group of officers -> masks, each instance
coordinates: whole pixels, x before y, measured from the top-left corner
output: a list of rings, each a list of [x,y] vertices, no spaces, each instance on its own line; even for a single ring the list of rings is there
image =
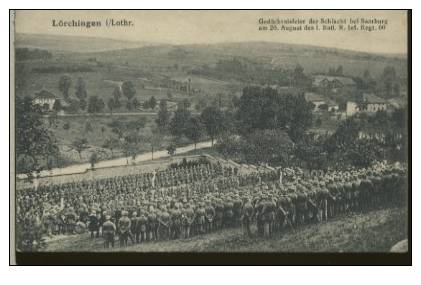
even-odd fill
[[[370,168],[341,171],[330,170],[307,175],[300,171],[288,173],[271,170],[246,174],[240,174],[232,169],[206,164],[186,169],[185,168],[135,176],[87,182],[81,182],[82,186],[72,188],[67,185],[45,187],[49,189],[36,189],[31,197],[38,201],[21,197],[19,206],[27,209],[26,215],[38,210],[40,214],[39,222],[47,234],[84,232],[86,226],[93,238],[103,236],[105,247],[114,247],[114,242],[118,238],[120,246],[127,246],[129,240],[133,244],[160,240],[185,239],[225,228],[242,227],[245,235],[252,235],[255,230],[258,235],[269,236],[277,232],[307,224],[321,222],[350,211],[364,211],[394,203],[404,203],[406,196],[406,170],[404,166],[384,163],[378,163]],[[165,177],[164,172],[173,172],[172,177],[178,177],[167,187],[157,185],[158,177]],[[147,187],[136,187],[140,176],[147,179]],[[206,173],[204,180],[202,175],[189,175],[193,173]]]

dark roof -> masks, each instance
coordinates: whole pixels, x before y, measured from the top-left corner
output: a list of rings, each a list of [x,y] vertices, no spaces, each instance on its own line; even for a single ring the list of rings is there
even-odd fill
[[[407,102],[404,98],[400,97],[394,97],[396,98],[392,98],[387,100],[389,104],[393,107],[397,108],[401,108],[405,106],[406,106]]]
[[[314,76],[314,85],[318,86],[319,85],[325,80],[329,82],[339,81],[341,84],[346,85],[355,85],[355,82],[352,78],[340,76],[333,76],[321,75],[318,75]]]
[[[383,99],[378,97],[375,95],[371,93],[366,93],[362,95],[364,96],[363,97],[364,103],[373,104],[383,104],[387,103],[387,101]]]
[[[35,94],[35,98],[44,99],[57,99],[57,97],[52,93],[46,90],[41,90],[41,91]]]
[[[318,102],[322,101],[326,102],[325,98],[322,98],[324,97],[316,93],[310,92],[305,92],[304,97],[305,95],[305,100],[311,102]]]

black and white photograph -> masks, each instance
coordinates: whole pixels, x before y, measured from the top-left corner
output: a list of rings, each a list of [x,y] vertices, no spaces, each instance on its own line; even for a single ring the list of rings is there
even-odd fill
[[[224,258],[232,254],[384,254],[408,256],[411,252],[410,125],[410,11],[403,10],[37,10],[10,10],[11,42],[10,137],[11,255],[29,254],[71,256],[75,254],[100,255],[105,262],[110,255],[191,254]]]

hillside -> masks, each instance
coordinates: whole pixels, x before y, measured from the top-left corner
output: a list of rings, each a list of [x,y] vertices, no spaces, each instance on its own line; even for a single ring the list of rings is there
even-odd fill
[[[286,44],[267,42],[244,42],[242,43],[230,43],[205,45],[201,44],[193,45],[162,45],[97,53],[90,53],[89,56],[112,62],[120,61],[129,62],[134,65],[145,66],[170,67],[176,64],[180,66],[199,66],[204,64],[211,65],[222,59],[229,59],[235,57],[243,57],[255,62],[262,63],[269,66],[276,66],[288,69],[292,69],[298,64],[302,65],[307,73],[321,73],[325,72],[330,68],[336,68],[341,64],[345,74],[352,76],[361,76],[365,69],[369,69],[372,75],[376,76],[380,75],[386,65],[394,66],[398,74],[406,75],[406,57],[403,55],[387,55],[373,54],[313,46]]]
[[[151,44],[140,41],[124,41],[104,38],[94,37],[68,36],[52,35],[30,34],[15,34],[15,43],[17,47],[23,47],[43,49],[54,51],[71,52],[76,52],[80,53],[87,52],[97,52],[102,51],[144,47]]]
[[[242,57],[271,66],[277,66],[285,68],[292,68],[298,64],[302,65],[307,73],[315,73],[326,72],[330,67],[335,68],[339,65],[343,66],[345,74],[353,76],[362,75],[365,69],[370,69],[372,76],[378,76],[386,65],[394,66],[398,74],[405,76],[407,71],[405,55],[374,54],[338,49],[313,46],[268,42],[249,42],[206,44],[174,45],[150,43],[139,41],[123,41],[103,38],[26,34],[17,34],[15,41],[17,47],[29,47],[55,51],[76,53],[67,55],[73,59],[85,60],[94,57],[104,62],[113,63],[129,63],[133,66],[149,68],[157,68],[157,71],[178,65],[180,69],[207,64],[213,64],[219,60],[235,57]]]

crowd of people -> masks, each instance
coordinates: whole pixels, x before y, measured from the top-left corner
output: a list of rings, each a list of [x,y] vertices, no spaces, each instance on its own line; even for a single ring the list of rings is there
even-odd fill
[[[406,203],[406,168],[399,164],[378,163],[369,168],[351,169],[344,171],[327,170],[306,174],[299,169],[270,169],[245,174],[237,169],[207,162],[198,164],[127,176],[76,182],[57,185],[45,185],[34,188],[17,190],[17,222],[36,234],[50,235],[73,234],[89,231],[91,238],[103,238],[105,247],[113,247],[117,239],[121,247],[130,243],[134,244],[160,240],[185,239],[198,235],[233,227],[242,227],[245,235],[252,235],[254,231],[263,236],[269,236],[277,232],[307,224],[321,222],[350,211],[364,211],[392,203]]]

